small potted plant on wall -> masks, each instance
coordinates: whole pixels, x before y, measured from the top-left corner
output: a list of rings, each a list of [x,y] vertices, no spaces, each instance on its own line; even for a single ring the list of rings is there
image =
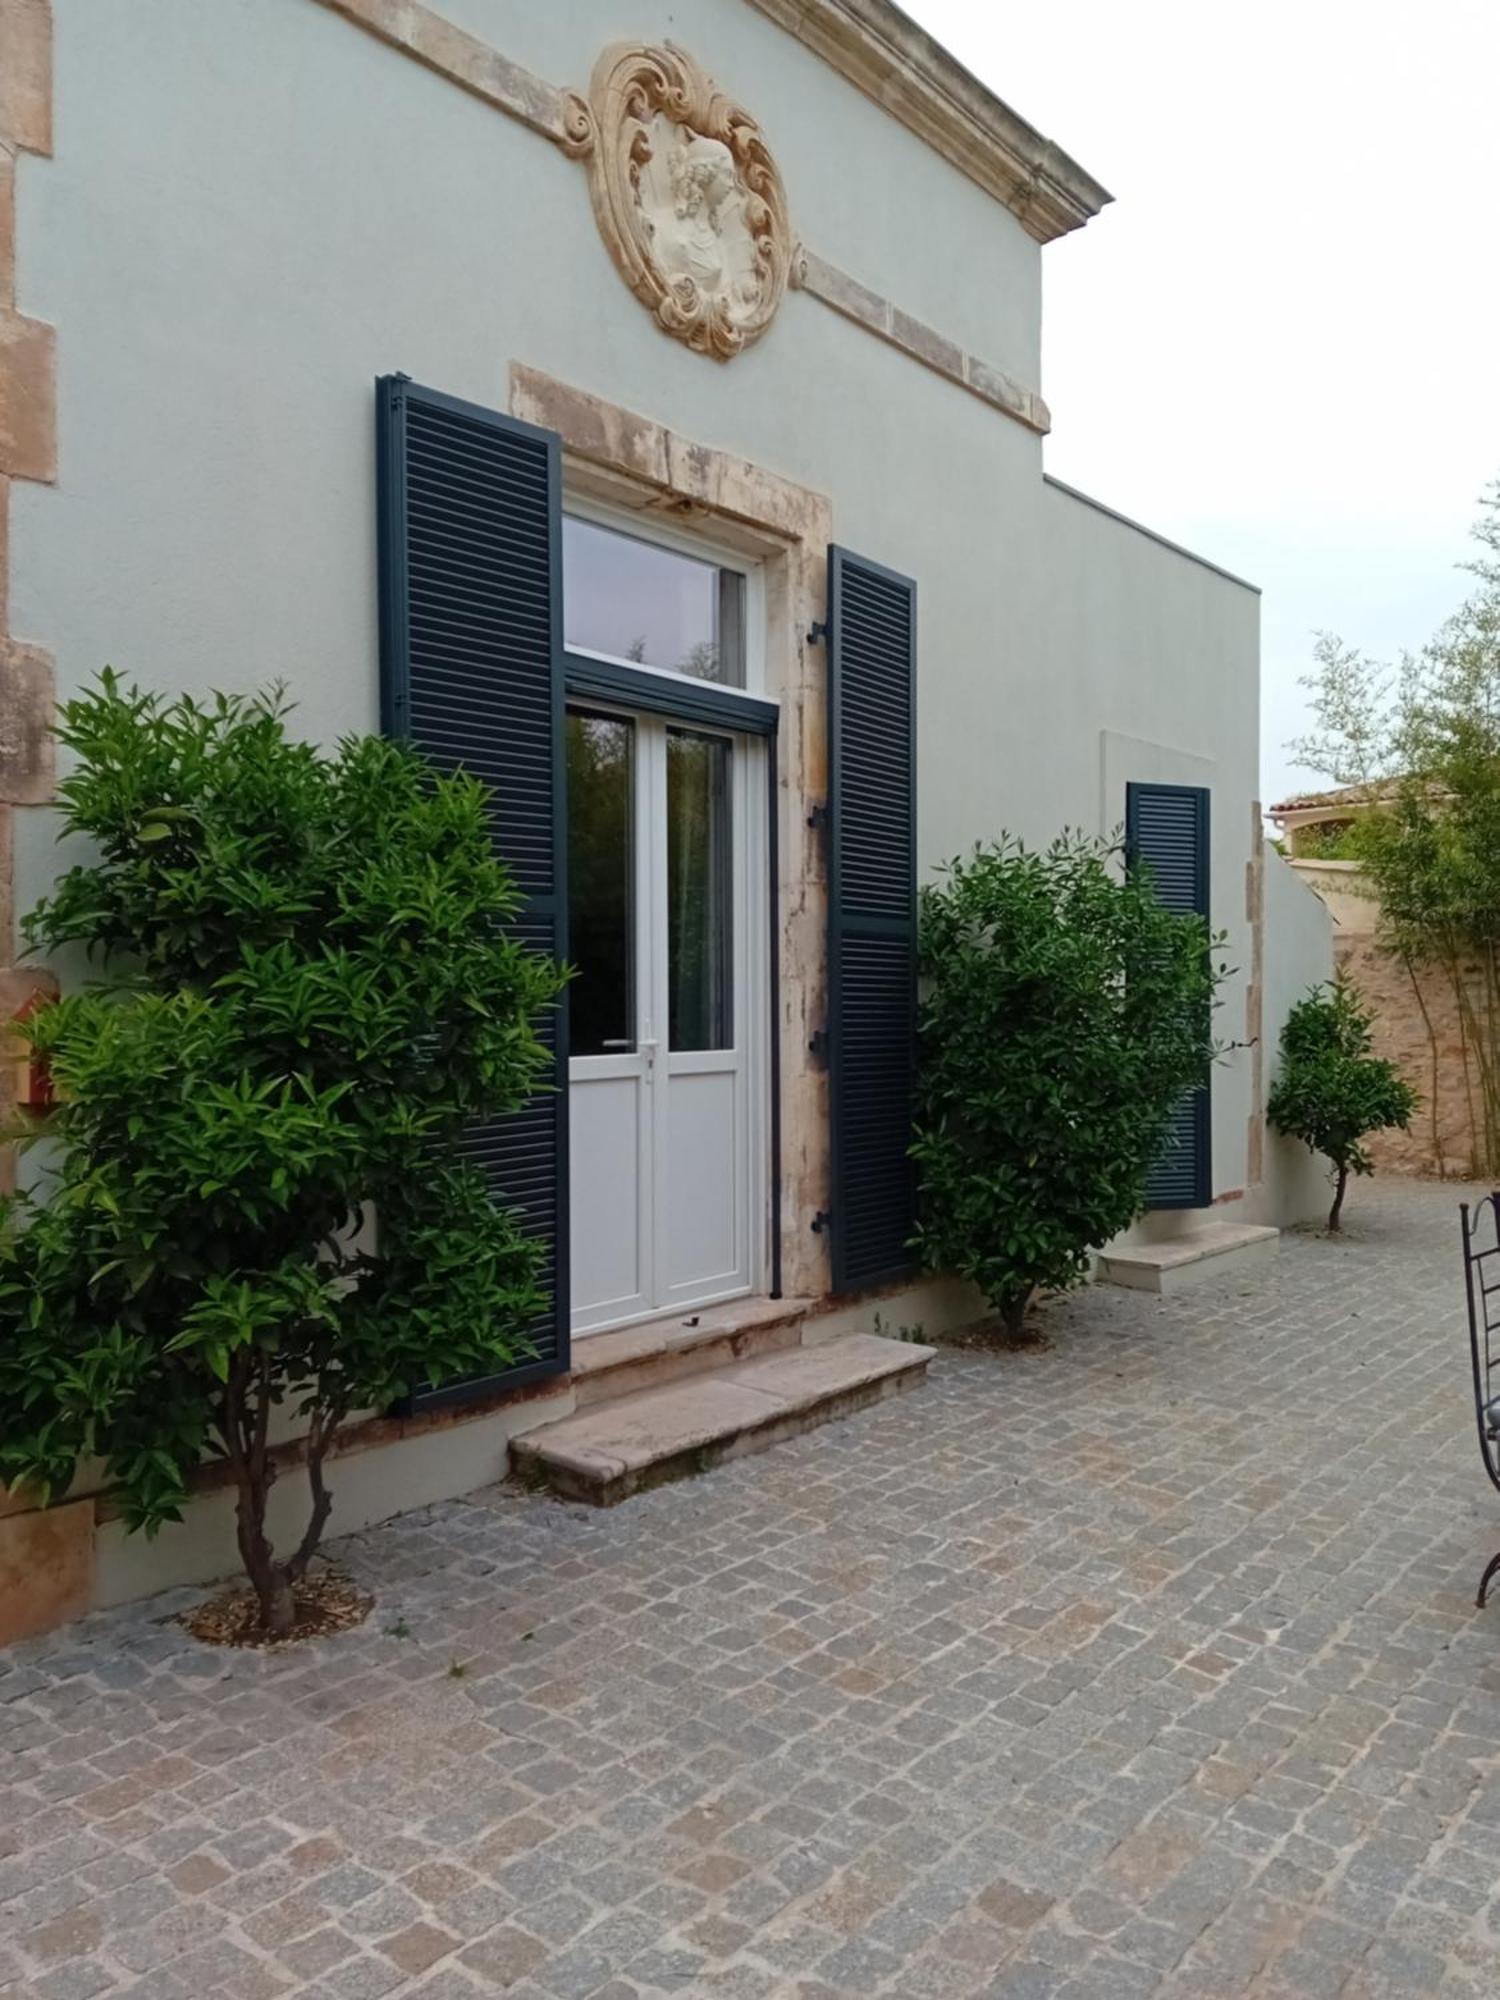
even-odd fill
[[[561,988],[559,968],[505,936],[518,893],[491,849],[485,788],[464,773],[436,776],[408,746],[378,737],[348,738],[330,753],[290,735],[280,698],[158,699],[105,675],[97,689],[63,707],[59,737],[75,762],[60,791],[66,830],[91,846],[28,921],[34,946],[85,947],[105,974],[30,1017],[24,1032],[50,1065],[58,1103],[44,1130],[55,1146],[38,1188],[0,1211],[0,1479],[60,1493],[84,1460],[102,1461],[127,1525],[150,1535],[178,1519],[206,1463],[217,1459],[236,1491],[238,1548],[253,1591],[231,1636],[279,1639],[322,1621],[307,1571],[334,1506],[325,1475],[342,1424],[428,1383],[496,1371],[527,1351],[527,1330],[541,1314],[540,1251],[457,1151],[466,1122],[511,1110],[536,1086],[547,1059],[534,1023]],[[278,1472],[301,1463],[308,1483],[308,1510],[290,1547],[272,1546],[266,1504]]]
[[[1391,1128],[1407,1129],[1418,1103],[1417,1093],[1391,1062],[1372,1056],[1372,1017],[1342,974],[1325,987],[1314,989],[1292,1008],[1281,1035],[1279,1071],[1268,1098],[1267,1115],[1273,1128],[1329,1158],[1334,1195],[1326,1227],[1338,1233],[1349,1177],[1373,1173],[1373,1162],[1362,1141],[1375,1132]]]

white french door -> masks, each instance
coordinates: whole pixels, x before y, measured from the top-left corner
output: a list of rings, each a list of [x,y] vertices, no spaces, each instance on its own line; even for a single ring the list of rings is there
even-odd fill
[[[570,960],[578,970],[570,992],[571,1050],[569,1084],[573,1331],[579,1334],[743,1294],[757,1280],[758,1247],[752,1220],[762,1204],[756,1059],[764,1004],[749,973],[765,925],[753,922],[762,889],[756,864],[763,785],[752,783],[762,746],[727,731],[581,705],[568,712]]]

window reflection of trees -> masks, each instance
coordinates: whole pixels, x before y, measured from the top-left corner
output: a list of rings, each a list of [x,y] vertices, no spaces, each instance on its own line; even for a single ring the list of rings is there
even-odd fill
[[[731,749],[725,740],[678,730],[667,731],[669,1036],[673,1050],[706,1050],[732,1047],[732,893],[729,773]]]
[[[571,1047],[574,1055],[604,1054],[607,1043],[634,1045],[633,908],[633,726],[620,718],[572,712],[567,717],[569,855],[569,958],[578,971],[570,990]]]

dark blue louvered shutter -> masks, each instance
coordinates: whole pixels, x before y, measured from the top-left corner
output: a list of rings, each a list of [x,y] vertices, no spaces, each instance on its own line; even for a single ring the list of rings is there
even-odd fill
[[[1148,864],[1160,902],[1175,912],[1209,918],[1209,791],[1199,787],[1132,783],[1127,785],[1126,840],[1128,857]],[[1176,1108],[1165,1150],[1147,1178],[1147,1206],[1153,1209],[1204,1207],[1212,1201],[1210,1087],[1208,1078],[1187,1093]]]
[[[895,1279],[912,1268],[915,1176],[910,1156],[916,1019],[915,583],[837,546],[830,548],[828,585],[829,731],[829,1060],[831,1115],[830,1228],[833,1288],[846,1292]]]
[[[560,446],[556,435],[393,376],[377,382],[383,728],[419,744],[440,770],[461,765],[491,787],[494,845],[526,899],[511,934],[560,959],[566,951],[561,573]],[[542,1024],[554,1060],[553,1091],[538,1093],[517,1114],[473,1127],[466,1146],[495,1193],[547,1247],[548,1315],[532,1332],[535,1356],[503,1374],[422,1394],[417,1405],[472,1396],[565,1370],[569,1363],[566,1017],[561,1009]]]

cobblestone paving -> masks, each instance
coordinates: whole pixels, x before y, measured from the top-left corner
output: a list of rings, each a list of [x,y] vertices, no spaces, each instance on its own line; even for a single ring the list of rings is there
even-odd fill
[[[1277,1275],[1171,1301],[1102,1290],[1050,1310],[1045,1351],[941,1357],[925,1392],[605,1514],[493,1489],[345,1542],[341,1554],[379,1594],[370,1624],[310,1649],[268,1658],[201,1649],[165,1618],[186,1595],[96,1618],[0,1657],[0,1993],[10,1996],[443,1996],[503,1991],[519,2000],[676,1996],[1036,2000],[1320,2000],[1500,1994],[1500,1605],[1478,1615],[1470,1594],[1500,1531],[1470,1430],[1453,1190],[1356,1188],[1347,1242],[1286,1238]]]

